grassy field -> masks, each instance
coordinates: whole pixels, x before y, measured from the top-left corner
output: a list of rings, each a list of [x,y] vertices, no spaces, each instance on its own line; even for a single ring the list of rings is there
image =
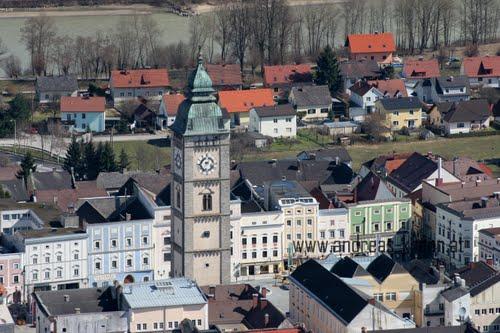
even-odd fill
[[[362,163],[379,155],[394,152],[402,152],[417,151],[421,153],[431,152],[449,158],[456,156],[466,156],[474,159],[490,161],[494,159],[500,159],[500,151],[499,136],[491,136],[487,137],[476,137],[449,139],[442,138],[432,141],[401,142],[367,145],[354,145],[346,147],[353,160],[353,168],[357,171]],[[117,156],[123,147],[127,153],[131,162],[130,169],[154,170],[163,165],[170,164],[171,152],[164,139],[158,142],[146,142],[142,141],[114,142],[115,151]],[[247,152],[243,155],[244,160],[268,160],[274,158],[280,159],[285,158],[292,158],[302,150],[318,149],[322,146],[300,136],[298,142],[291,145],[284,142],[278,142],[268,150],[255,152]],[[497,175],[500,175],[500,167],[489,164]]]

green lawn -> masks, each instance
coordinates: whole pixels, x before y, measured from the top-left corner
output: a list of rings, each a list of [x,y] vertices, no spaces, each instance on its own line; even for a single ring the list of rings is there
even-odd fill
[[[358,145],[346,146],[353,160],[353,166],[356,171],[363,162],[382,154],[388,154],[392,152],[402,152],[417,151],[421,153],[431,152],[450,158],[457,156],[465,156],[479,160],[500,159],[500,151],[499,136],[489,136],[487,137],[476,137],[449,139],[440,138],[432,141],[396,142],[368,145]],[[114,142],[115,150],[117,157],[122,147],[123,147],[129,156],[132,165],[130,169],[154,170],[159,166],[169,164],[171,157],[171,151],[164,140],[160,142],[132,141],[128,142]],[[262,160],[292,158],[298,153],[303,150],[320,148],[321,146],[316,143],[302,137],[299,137],[296,143],[291,145],[285,142],[277,142],[268,149],[263,151],[246,151],[243,156],[244,160]],[[490,165],[496,174],[500,174],[499,166]]]

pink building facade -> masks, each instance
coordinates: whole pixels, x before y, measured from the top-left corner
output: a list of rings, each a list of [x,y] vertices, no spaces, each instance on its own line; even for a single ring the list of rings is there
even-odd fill
[[[0,284],[5,288],[5,292],[2,296],[5,303],[14,303],[14,294],[17,290],[22,293],[23,289],[24,282],[22,260],[22,253],[2,253],[0,256]]]

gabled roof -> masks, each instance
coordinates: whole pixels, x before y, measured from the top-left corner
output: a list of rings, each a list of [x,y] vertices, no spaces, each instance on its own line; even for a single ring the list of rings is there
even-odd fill
[[[441,296],[447,300],[448,302],[452,302],[456,300],[469,293],[469,289],[467,287],[459,286],[453,286],[441,292]]]
[[[324,85],[318,86],[313,85],[307,86],[293,87],[291,91],[291,96],[293,93],[294,100],[294,104],[300,107],[315,106],[330,106],[332,103],[332,98],[328,86]]]
[[[241,72],[239,64],[207,64],[206,69],[211,79],[214,86],[239,86],[243,85]]]
[[[389,275],[394,274],[401,274],[408,273],[401,265],[395,262],[392,258],[385,254],[381,254],[370,263],[366,269],[379,283],[382,283]]]
[[[281,104],[279,105],[271,106],[255,107],[254,109],[257,114],[260,118],[272,117],[285,116],[294,116],[296,115],[296,111],[294,109],[291,104]]]
[[[80,96],[78,97],[62,96],[60,100],[60,112],[105,112],[105,97],[86,97]]]
[[[167,69],[137,69],[133,70],[113,70],[111,73],[111,78],[110,80],[112,88],[126,88],[159,87],[166,87],[170,85],[169,77]]]
[[[486,56],[482,57],[472,57],[464,58],[463,63],[464,74],[470,77],[500,77],[500,56]]]
[[[299,284],[328,308],[335,317],[347,324],[351,322],[368,304],[368,300],[360,295],[361,294],[345,283],[341,278],[325,269],[323,266],[314,260],[310,259],[295,270],[290,277],[293,281]]]
[[[375,60],[368,60],[365,59],[361,60],[356,60],[348,61],[340,63],[340,72],[342,77],[347,78],[354,78],[358,79],[367,78],[373,78],[380,77],[381,74],[379,66]]]
[[[371,90],[375,88],[372,85],[365,81],[359,81],[349,88],[349,89],[352,93],[357,95],[359,96],[363,96]]]
[[[421,260],[419,259],[415,259],[410,262],[405,264],[405,269],[420,283],[425,283],[429,285],[437,284],[440,279],[440,274],[438,270]],[[450,281],[443,273],[443,280],[447,282]]]
[[[379,53],[386,52],[391,53],[396,51],[396,47],[393,34],[389,32],[384,33],[364,34],[354,34],[348,35],[345,46],[350,48],[350,53],[356,54],[357,53]]]
[[[76,75],[67,75],[65,76],[38,76],[36,79],[36,86],[37,90],[43,92],[54,91],[58,91],[73,92],[78,90],[78,83]]]
[[[368,81],[368,83],[379,90],[384,96],[389,97],[395,97],[399,96],[406,97],[408,96],[404,81],[401,79],[389,79],[387,80],[382,80]]]
[[[347,256],[337,261],[330,270],[331,273],[333,273],[342,278],[351,278],[364,275],[370,275],[363,267],[349,257]]]
[[[359,201],[379,200],[384,199],[391,199],[395,197],[378,175],[370,171],[356,187],[357,199]]]
[[[66,171],[53,171],[49,172],[35,172],[31,174],[31,185],[28,186],[32,186],[37,190],[49,190],[72,189],[73,186],[71,174]]]
[[[106,191],[102,188],[98,188],[95,181],[80,181],[76,183],[76,188],[66,189],[44,190],[39,190],[36,192],[37,202],[49,204],[55,204],[61,211],[65,212],[72,208],[78,208],[77,203],[80,198],[97,197],[107,196]]]
[[[224,108],[230,113],[248,112],[251,108],[258,107],[267,106],[271,106],[275,105],[272,89],[263,88],[265,89],[238,90],[228,91],[219,91],[219,105]]]
[[[130,220],[150,219],[151,215],[139,200],[137,197],[114,196],[112,197],[102,197],[85,199],[76,212],[80,219],[90,224],[97,223],[116,222],[125,221],[128,214],[130,214]]]
[[[500,277],[499,273],[492,267],[481,261],[469,263],[466,267],[461,268],[454,272],[459,274],[460,278],[465,280],[466,284],[471,290],[471,296],[475,296],[486,289],[494,283],[498,283],[499,282],[498,278]]]
[[[426,179],[438,168],[437,163],[419,153],[415,152],[398,168],[391,173],[388,177],[388,180],[392,182],[406,192],[410,193],[420,185],[424,179]]]
[[[473,176],[475,177],[480,175],[484,176],[481,178],[490,178],[491,175],[487,173],[483,169],[482,163],[476,161],[467,157],[458,157],[448,161],[443,161],[443,168],[458,178],[465,181],[470,177],[467,176]]]
[[[308,64],[299,64],[297,65],[286,65],[264,66],[264,84],[267,86],[271,86],[277,84],[288,84],[296,82],[312,82],[312,66]]]
[[[439,77],[440,75],[439,65],[437,59],[432,59],[428,60],[405,60],[403,68],[403,73],[404,77],[409,78],[422,79],[426,78]]]
[[[347,150],[343,147],[339,147],[337,148],[321,149],[310,151],[303,151],[297,154],[297,160],[323,160],[332,162],[337,160],[338,158],[339,162],[349,163],[353,161]]]
[[[418,109],[422,107],[422,103],[420,101],[417,97],[400,97],[398,98],[387,98],[379,99],[380,104],[381,103],[385,110],[392,110],[413,109]]]
[[[485,100],[470,100],[468,101],[463,101],[455,103],[450,109],[443,117],[443,121],[450,122],[454,122],[483,121],[492,115],[491,114],[488,102]]]
[[[187,97],[183,94],[163,94],[162,98],[166,112],[168,116],[172,117],[176,115],[180,105],[186,98]]]

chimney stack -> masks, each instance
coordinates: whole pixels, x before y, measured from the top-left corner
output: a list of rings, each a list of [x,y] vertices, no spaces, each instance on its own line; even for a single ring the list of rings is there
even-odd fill
[[[269,321],[269,315],[267,312],[264,316],[264,325],[266,328],[269,324],[270,319]]]
[[[74,311],[75,309],[75,314],[80,314],[81,312],[80,308],[75,308]]]
[[[490,256],[488,256],[487,260],[486,258],[486,263],[488,266],[493,267],[493,258]]]
[[[260,300],[260,306],[261,310],[265,309],[267,306],[267,299],[263,297]]]
[[[258,296],[260,296],[256,293],[252,294],[252,308],[257,308],[258,302]]]
[[[261,290],[262,297],[265,298],[267,297],[267,288],[263,287]]]
[[[374,305],[375,305],[375,298],[370,298],[368,301],[369,304]]]
[[[439,281],[440,283],[444,283],[445,275],[445,266],[443,265],[439,265]]]

